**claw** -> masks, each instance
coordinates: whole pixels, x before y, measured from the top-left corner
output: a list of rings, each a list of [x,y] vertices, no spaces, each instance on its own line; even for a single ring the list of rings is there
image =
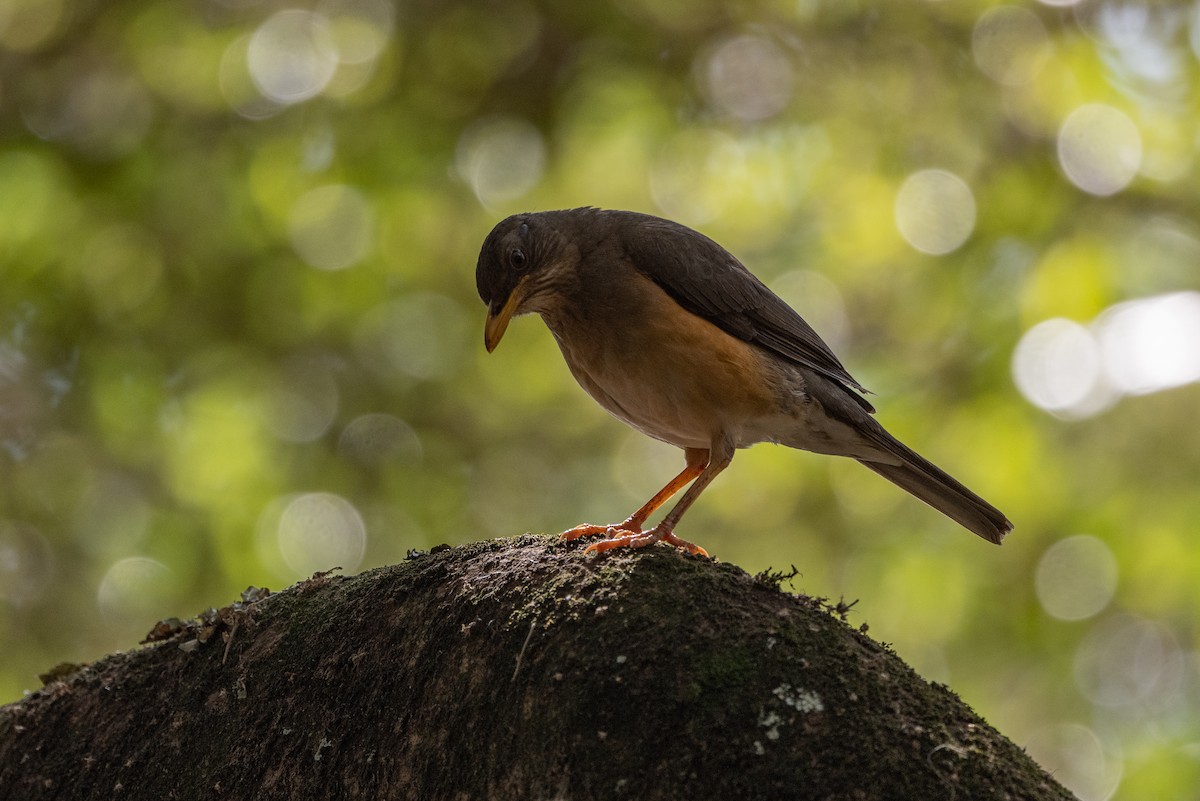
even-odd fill
[[[709,557],[708,552],[700,546],[680,538],[669,532],[662,537],[662,541],[669,543],[669,544],[687,551],[691,554]]]

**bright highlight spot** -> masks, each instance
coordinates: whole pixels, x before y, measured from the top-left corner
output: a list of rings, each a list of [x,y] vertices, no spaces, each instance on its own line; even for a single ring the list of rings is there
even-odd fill
[[[288,567],[298,576],[308,576],[317,571],[340,567],[349,572],[357,568],[365,552],[366,532],[364,523],[357,509],[346,499],[331,493],[318,492],[296,496],[288,502],[280,517],[278,527],[278,539],[280,551]]]
[[[1012,367],[1014,381],[1026,399],[1038,407],[1066,418],[1088,417],[1106,410],[1123,395],[1141,395],[1200,382],[1200,292],[1182,292],[1119,303],[1104,312],[1089,327],[1057,317],[1038,324],[1025,333],[1014,351]]]
[[[1103,353],[1106,375],[1116,388],[1125,393],[1136,395],[1145,394],[1200,381],[1200,292],[1181,292],[1122,303],[1108,309],[1096,322],[1094,327]]]
[[[1096,103],[1080,106],[1071,112],[1060,128],[1058,136],[1058,158],[1063,169],[1070,181],[1083,191],[1100,196],[1111,195],[1125,188],[1137,173],[1142,161],[1142,141],[1137,126],[1125,113],[1111,106]]]
[[[976,219],[976,206],[972,192],[964,181],[952,173],[938,169],[929,169],[914,173],[905,180],[896,198],[894,211],[897,228],[906,241],[916,249],[927,254],[938,255],[949,253],[961,246],[973,231]]]
[[[334,184],[312,189],[297,199],[290,210],[288,224],[291,243],[298,255],[313,267],[324,270],[340,270],[353,266],[365,257],[374,244],[375,228],[374,214],[370,203],[358,189],[348,185]]]
[[[1080,324],[1061,318],[1054,318],[1035,325],[1020,340],[1014,352],[1012,368],[1014,380],[1021,393],[1033,404],[1058,416],[1076,418],[1091,416],[1109,407],[1116,399],[1103,377],[1099,348],[1090,331]]]
[[[704,70],[705,87],[713,104],[723,111],[742,120],[753,121],[772,117],[784,109],[791,98],[793,87],[793,76],[790,62],[786,54],[771,40],[759,36],[745,35],[731,39],[719,45],[712,53]]]
[[[1105,543],[1091,536],[1077,535],[1060,540],[1046,551],[1039,562],[1036,574],[1036,589],[1038,598],[1048,615],[1062,620],[1075,621],[1092,617],[1105,608],[1112,598],[1117,585],[1118,569],[1116,559]]]
[[[514,117],[501,116],[484,118],[473,123],[465,130],[459,139],[456,156],[457,173],[468,183],[483,206],[492,206],[520,198],[534,188],[540,180],[544,170],[546,157],[544,143],[540,133],[530,122]]]
[[[299,9],[288,9],[276,13],[263,22],[253,34],[248,47],[247,64],[252,80],[264,97],[281,104],[292,104],[308,100],[321,92],[333,77],[338,65],[339,56],[335,40],[328,21],[323,15]]]

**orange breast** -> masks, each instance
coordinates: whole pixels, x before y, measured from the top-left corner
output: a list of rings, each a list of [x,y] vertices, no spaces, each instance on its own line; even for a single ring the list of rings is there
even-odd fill
[[[724,332],[713,324],[683,309],[650,279],[631,270],[629,285],[622,286],[619,301],[607,304],[603,315],[552,325],[571,371],[589,394],[614,415],[651,436],[684,447],[707,447],[716,437],[735,432],[748,421],[773,414],[779,404],[764,372],[763,357],[755,347]]]

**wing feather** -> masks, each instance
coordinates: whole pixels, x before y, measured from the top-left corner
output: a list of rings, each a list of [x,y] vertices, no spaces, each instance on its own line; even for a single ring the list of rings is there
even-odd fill
[[[626,219],[618,226],[626,253],[637,268],[653,280],[684,308],[710,321],[732,335],[759,345],[783,358],[828,377],[844,388],[868,392],[844,367],[828,346],[803,318],[774,293],[723,247],[702,234],[677,223],[648,215],[625,212]],[[847,393],[867,411],[875,411],[870,403],[854,392]]]

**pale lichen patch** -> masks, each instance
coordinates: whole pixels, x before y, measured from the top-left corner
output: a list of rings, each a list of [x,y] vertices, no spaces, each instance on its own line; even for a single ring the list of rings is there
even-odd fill
[[[796,688],[789,684],[783,682],[771,692],[787,705],[803,713],[821,712],[825,709],[822,699],[816,692],[800,688]]]

